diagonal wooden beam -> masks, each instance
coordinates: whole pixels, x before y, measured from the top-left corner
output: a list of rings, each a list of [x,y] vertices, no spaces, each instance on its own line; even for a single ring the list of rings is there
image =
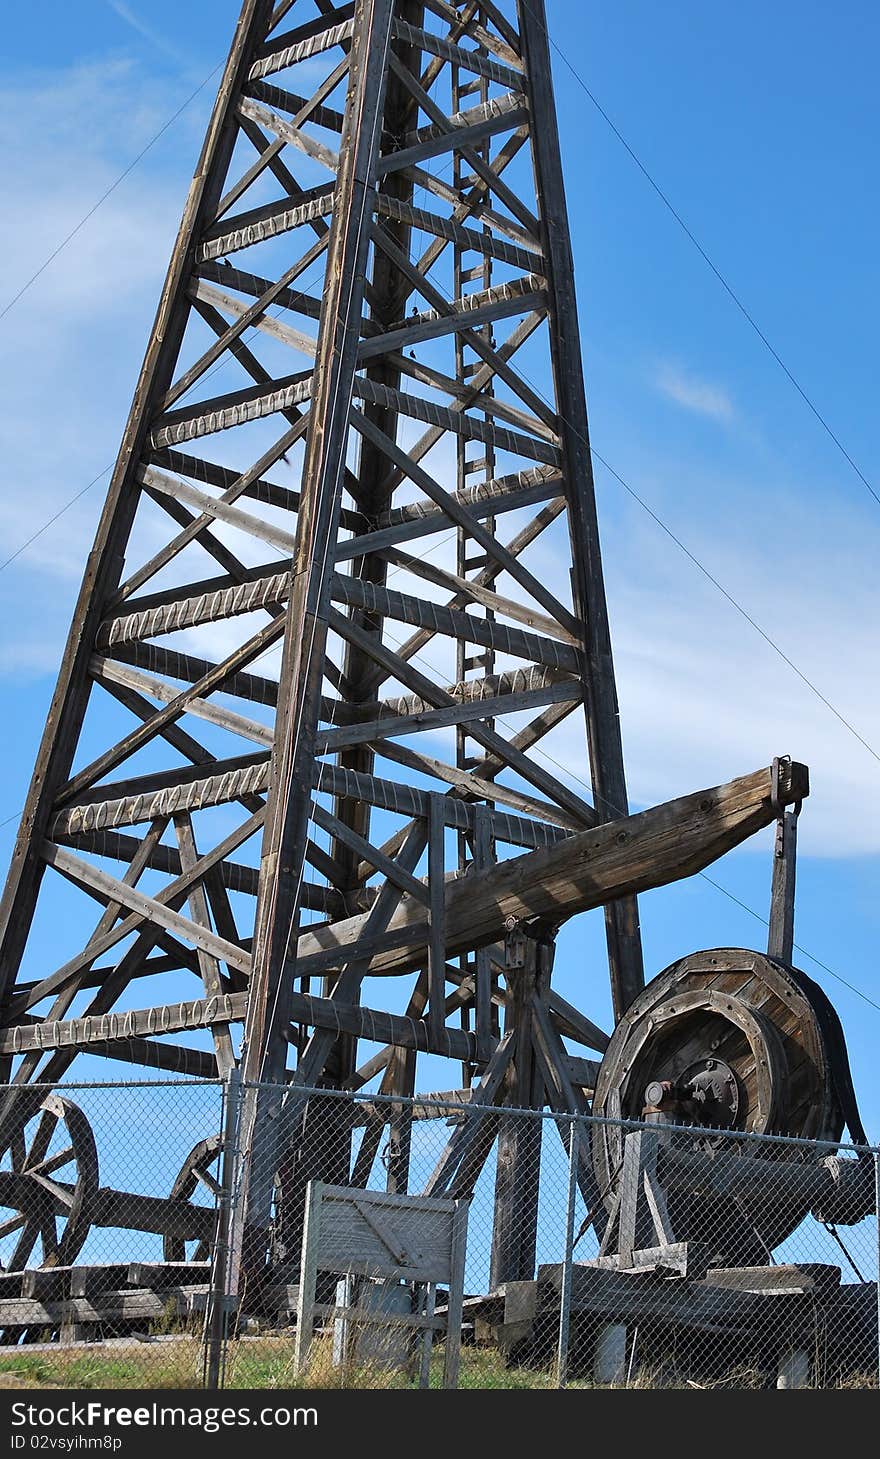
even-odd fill
[[[139,908],[114,926],[93,937],[88,946],[39,984],[41,998],[66,986],[82,968],[90,967],[96,959],[130,934],[139,930],[144,921],[144,913]],[[190,887],[205,875],[210,867],[219,863],[257,832],[263,823],[265,811],[260,809],[208,853],[204,854],[190,871],[179,876],[160,892],[155,900],[172,906],[178,899],[181,905]],[[115,904],[115,899],[111,897],[107,907]]]
[[[468,734],[486,749],[499,755],[504,762],[557,804],[579,816],[586,825],[595,819],[592,808],[554,776],[511,747],[494,731],[482,724],[472,723]],[[353,623],[332,609],[329,616],[331,625],[341,637],[362,642],[365,652],[395,677],[439,708],[454,702],[448,694],[386,646],[358,630]]]
[[[252,637],[194,685],[176,695],[150,718],[74,776],[60,791],[55,805],[60,808],[68,804],[117,766],[147,744],[166,727],[186,713],[190,702],[221,688],[225,679],[232,673],[245,667],[282,637],[284,623],[277,618]]]
[[[411,460],[403,450],[359,412],[352,411],[353,423],[361,434],[379,446],[396,466],[445,513],[451,522],[460,527],[480,545],[497,567],[498,572],[506,572],[563,627],[580,639],[583,632],[577,620],[558,598],[521,563],[517,554],[510,552],[470,511],[456,496],[446,490],[423,468]]]
[[[454,880],[447,886],[446,941],[448,958],[499,939],[507,917],[556,925],[581,912],[629,894],[691,876],[777,818],[772,798],[771,771],[768,767],[719,786],[697,792],[625,818],[595,826],[543,849],[496,863],[478,877]],[[388,923],[387,932],[395,938],[395,946],[376,952],[369,967],[372,975],[393,975],[413,968],[424,955],[426,922],[423,909],[404,901]],[[312,956],[335,957],[342,962],[364,932],[365,918],[357,917],[300,935],[296,955],[303,970]],[[807,767],[795,763],[788,767],[782,792],[786,804],[792,804],[809,792]]]
[[[174,826],[183,872],[191,872],[199,860],[191,818],[187,812],[174,818]],[[216,955],[204,946],[198,946],[197,951],[200,973],[207,998],[218,997],[223,991],[220,968]],[[229,1024],[220,1022],[211,1026],[218,1072],[222,1078],[236,1065]],[[204,882],[196,882],[191,889],[188,898],[192,921],[209,933],[212,929],[207,897]]]
[[[482,1122],[491,1115],[507,1075],[515,1049],[515,1030],[505,1033],[491,1057],[481,1079],[472,1086],[470,1100],[462,1107],[464,1118],[456,1127],[427,1182],[423,1194],[430,1196],[439,1196],[447,1193],[461,1168],[467,1163],[469,1154],[475,1149]],[[479,1163],[484,1163],[486,1151]],[[479,1168],[473,1174],[474,1182]]]
[[[166,903],[145,895],[116,878],[75,856],[69,851],[50,842],[45,842],[43,852],[46,862],[70,880],[101,898],[110,898],[138,914],[142,920],[158,923],[197,947],[201,948],[244,972],[250,972],[251,958],[241,947],[230,944],[206,928],[200,926],[170,909]],[[199,878],[194,878],[194,886]]]
[[[284,290],[288,289],[326,250],[326,235],[314,244],[292,265],[250,306],[245,307],[235,320],[199,358],[174,384],[164,397],[162,404],[163,410],[169,410],[250,326],[261,318]]]

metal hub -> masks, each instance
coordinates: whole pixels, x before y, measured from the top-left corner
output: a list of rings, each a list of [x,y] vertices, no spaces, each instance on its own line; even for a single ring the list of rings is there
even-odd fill
[[[696,1061],[685,1070],[677,1082],[676,1089],[681,1103],[690,1107],[690,1117],[697,1123],[731,1129],[735,1125],[739,1107],[739,1087],[735,1073],[727,1063],[715,1057],[707,1057]]]
[[[728,1129],[735,1125],[740,1103],[739,1085],[733,1069],[724,1061],[713,1056],[707,1056],[691,1064],[674,1082],[669,1080],[651,1080],[644,1089],[645,1115],[665,1115],[671,1120]]]

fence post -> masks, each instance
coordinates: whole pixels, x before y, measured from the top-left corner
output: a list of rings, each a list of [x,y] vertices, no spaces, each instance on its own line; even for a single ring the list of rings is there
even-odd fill
[[[205,1340],[204,1386],[209,1390],[222,1387],[229,1317],[228,1282],[233,1189],[237,1160],[242,1088],[240,1070],[234,1066],[229,1072],[223,1086],[222,1161],[215,1242],[212,1260]]]
[[[560,1292],[560,1310],[557,1361],[557,1387],[565,1387],[567,1380],[573,1266],[574,1226],[580,1139],[580,1129],[577,1117],[572,1115],[570,1128],[565,1237]]]

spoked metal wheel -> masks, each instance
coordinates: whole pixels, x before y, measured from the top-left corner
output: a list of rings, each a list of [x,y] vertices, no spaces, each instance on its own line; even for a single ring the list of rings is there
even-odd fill
[[[174,1183],[170,1194],[172,1199],[190,1202],[198,1192],[209,1198],[196,1203],[213,1206],[220,1195],[220,1170],[222,1139],[218,1133],[198,1142],[186,1158]],[[166,1261],[207,1261],[210,1257],[210,1244],[207,1240],[189,1241],[171,1232],[163,1237],[163,1253]]]
[[[96,1145],[89,1121],[79,1106],[55,1092],[46,1097],[13,1138],[3,1155],[0,1173],[0,1209],[9,1213],[0,1222],[0,1253],[5,1270],[16,1271],[35,1265],[48,1267],[72,1264],[82,1249],[94,1218],[99,1184],[99,1169]]]

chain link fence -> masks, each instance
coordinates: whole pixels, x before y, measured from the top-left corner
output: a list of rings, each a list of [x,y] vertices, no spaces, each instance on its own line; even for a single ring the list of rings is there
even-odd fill
[[[192,1387],[203,1383],[204,1337],[217,1223],[218,1170],[222,1143],[224,1089],[217,1083],[186,1082],[7,1087],[0,1095],[0,1369],[5,1383],[70,1387]]]
[[[174,1388],[431,1387],[877,1387],[880,1364],[877,1197],[880,1160],[878,1150],[532,1111],[473,1109],[456,1097],[418,1098],[251,1087],[204,1082],[7,1087],[0,1099],[0,1383],[29,1386]]]

